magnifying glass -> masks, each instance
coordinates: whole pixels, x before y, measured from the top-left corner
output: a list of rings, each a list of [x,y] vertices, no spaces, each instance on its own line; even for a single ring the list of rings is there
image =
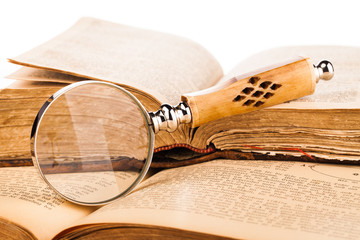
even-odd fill
[[[83,81],[69,85],[52,95],[44,104],[38,113],[34,122],[31,134],[31,151],[34,164],[39,170],[43,179],[60,195],[71,202],[84,205],[102,205],[110,202],[129,193],[143,178],[149,169],[152,159],[154,144],[154,135],[160,131],[174,132],[180,124],[190,124],[193,128],[213,120],[224,117],[256,110],[314,93],[316,82],[320,79],[330,80],[333,75],[333,68],[330,62],[324,60],[316,67],[311,64],[309,59],[302,59],[262,69],[258,71],[235,77],[226,82],[196,93],[183,95],[181,103],[174,107],[164,103],[157,112],[147,112],[138,99],[122,87],[111,83],[96,81]]]

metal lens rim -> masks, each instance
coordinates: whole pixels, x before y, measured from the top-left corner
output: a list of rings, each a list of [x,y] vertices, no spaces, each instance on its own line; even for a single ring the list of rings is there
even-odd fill
[[[152,128],[152,123],[150,117],[148,113],[144,107],[137,98],[128,91],[121,87],[117,85],[111,83],[91,80],[86,80],[71,84],[59,90],[47,99],[40,109],[34,121],[31,132],[30,141],[31,155],[34,166],[37,168],[42,178],[48,185],[51,188],[58,194],[67,200],[74,203],[82,205],[91,206],[95,206],[107,204],[121,197],[123,197],[130,193],[142,180],[145,176],[151,164],[153,154],[154,146],[154,132]],[[126,95],[137,105],[141,112],[144,120],[147,124],[146,125],[148,131],[148,135],[149,145],[147,157],[145,161],[144,166],[136,180],[124,191],[120,194],[112,198],[102,201],[90,203],[88,202],[82,202],[68,197],[64,195],[55,188],[52,185],[45,177],[41,170],[36,151],[36,143],[38,131],[42,119],[46,112],[55,100],[61,96],[65,93],[75,88],[87,84],[95,84],[104,85],[118,89]]]

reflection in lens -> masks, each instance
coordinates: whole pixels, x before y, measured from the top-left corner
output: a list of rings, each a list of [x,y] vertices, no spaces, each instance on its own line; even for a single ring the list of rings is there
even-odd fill
[[[141,177],[148,158],[152,151],[151,140],[152,136],[147,121],[147,116],[136,101],[125,92],[112,85],[90,81],[88,84],[81,84],[55,98],[45,112],[40,122],[37,133],[35,146],[38,165],[44,177],[60,194],[73,201],[88,204],[95,204],[109,201],[119,196]]]

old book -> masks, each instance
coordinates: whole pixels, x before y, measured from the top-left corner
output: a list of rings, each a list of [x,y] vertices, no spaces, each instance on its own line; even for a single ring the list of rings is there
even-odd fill
[[[336,74],[332,81],[319,83],[314,95],[262,110],[246,114],[223,118],[203,125],[194,129],[184,126],[172,134],[161,132],[156,136],[154,166],[165,167],[204,161],[212,158],[225,157],[244,159],[268,158],[285,159],[297,159],[307,161],[315,161],[359,163],[360,153],[360,131],[358,123],[360,119],[359,77],[360,51],[358,47],[320,46],[279,48],[256,54],[242,62],[224,77],[219,63],[203,48],[192,41],[168,34],[129,27],[90,18],[83,18],[67,31],[44,44],[9,60],[24,67],[8,77],[19,80],[15,85],[1,91],[1,145],[0,158],[11,163],[27,163],[30,158],[28,140],[33,119],[46,98],[65,84],[91,79],[113,82],[122,86],[133,93],[149,111],[157,110],[161,103],[178,104],[181,94],[197,91],[210,87],[247,72],[299,55],[310,57],[314,63],[326,58],[334,63]],[[185,152],[183,148],[191,149]]]
[[[222,159],[194,165],[160,171],[151,176],[137,187],[134,192],[126,197],[99,208],[87,207],[72,204],[55,195],[41,179],[34,167],[16,167],[0,168],[0,239],[114,239],[118,238],[131,239],[199,239],[320,239],[357,239],[360,233],[360,192],[359,181],[360,167],[335,164],[307,163],[292,161],[261,161],[245,160],[239,161]]]

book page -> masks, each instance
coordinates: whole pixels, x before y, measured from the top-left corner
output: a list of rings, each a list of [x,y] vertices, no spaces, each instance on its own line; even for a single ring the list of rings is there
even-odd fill
[[[63,199],[50,189],[45,182],[41,179],[39,174],[35,167],[10,167],[8,168],[0,168],[0,217],[11,222],[13,222],[25,228],[39,239],[49,239],[72,222],[92,212],[94,208],[80,206],[71,203]]]
[[[312,62],[316,64],[322,60],[326,59],[332,62],[334,67],[334,77],[328,81],[320,80],[313,95],[308,96],[258,111],[229,117],[213,121],[197,128],[190,145],[200,148],[213,144],[216,149],[227,150],[235,150],[247,152],[252,155],[262,154],[271,157],[278,154],[292,161],[294,156],[307,161],[347,162],[346,161],[358,162],[360,141],[359,142],[360,100],[360,47],[328,46],[292,46],[273,49],[258,53],[242,62],[219,81],[218,85],[223,84],[227,80],[240,75],[248,75],[248,72],[256,72],[278,62],[284,62],[288,59],[301,55],[305,57],[309,57]]]
[[[42,89],[53,88],[53,93],[62,88],[67,86],[67,84],[58,82],[33,81],[21,80],[17,80],[7,87],[6,89],[21,89],[25,90],[30,89]],[[4,89],[0,91],[2,92],[1,93],[5,91]],[[9,98],[12,98],[10,97],[6,96]]]
[[[57,71],[85,78],[108,81],[133,87],[153,95],[162,102],[167,102],[174,105],[178,103],[181,94],[209,87],[219,80],[222,75],[222,70],[219,64],[209,52],[199,45],[187,39],[169,34],[131,27],[91,18],[81,18],[73,27],[49,41],[17,57],[9,59],[11,62],[25,66]],[[24,79],[23,73],[30,75],[27,71],[21,70],[17,74],[13,74],[12,78]],[[28,80],[38,80],[39,72],[33,74],[34,78]]]
[[[163,226],[244,239],[356,239],[360,233],[360,167],[310,163],[271,161],[251,161],[217,160],[211,162],[163,171],[145,181],[137,190],[128,196],[107,206],[103,207],[87,217],[77,224],[117,223],[144,224]]]
[[[330,46],[292,46],[272,49],[258,53],[246,59],[239,64],[230,72],[219,81],[222,82],[235,76],[243,74],[250,71],[253,71],[262,67],[286,60],[298,56],[309,57],[315,66],[322,60],[328,60],[334,65],[334,76],[330,81],[319,80],[314,94],[291,102],[275,106],[273,108],[322,109],[353,108],[360,108],[360,90],[359,86],[360,82],[360,47]]]
[[[73,83],[84,80],[88,80],[85,78],[79,77],[72,75],[60,72],[29,67],[21,67],[21,68],[8,76],[7,77],[7,78],[19,80],[43,82],[65,83]]]

